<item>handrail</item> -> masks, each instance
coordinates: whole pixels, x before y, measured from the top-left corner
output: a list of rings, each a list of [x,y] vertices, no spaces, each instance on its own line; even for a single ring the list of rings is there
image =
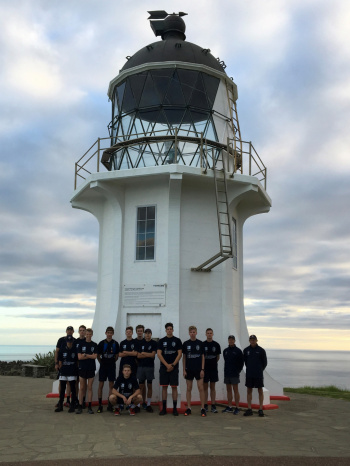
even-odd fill
[[[250,176],[259,176],[259,181],[264,183],[264,187],[266,190],[267,169],[259,155],[251,142],[243,141],[234,138],[228,139],[226,144],[204,138],[202,133],[187,130],[183,131],[186,135],[181,134],[181,129],[175,128],[174,134],[168,134],[167,130],[150,131],[149,133],[136,133],[129,136],[129,139],[115,142],[115,136],[110,136],[97,139],[78,161],[75,164],[75,172],[74,189],[76,189],[78,177],[84,179],[83,172],[89,175],[97,168],[98,173],[100,170],[100,161],[108,170],[112,170],[112,158],[122,150],[132,146],[149,145],[155,142],[160,142],[173,141],[170,147],[174,147],[174,163],[180,163],[186,165],[183,155],[179,147],[179,143],[186,142],[197,144],[199,148],[199,152],[193,152],[190,165],[200,166],[205,174],[209,166],[208,159],[218,156],[215,154],[216,150],[226,153],[225,163],[227,170],[232,178],[236,172],[244,173],[244,166]],[[162,157],[157,159],[152,153],[154,160],[154,166],[161,164],[168,163]],[[87,165],[93,160],[97,155],[97,167],[88,169]],[[143,157],[143,152],[138,159],[137,167]],[[135,168],[130,158],[129,163],[131,168]],[[104,141],[110,141],[106,148]],[[97,149],[91,152],[97,144]]]

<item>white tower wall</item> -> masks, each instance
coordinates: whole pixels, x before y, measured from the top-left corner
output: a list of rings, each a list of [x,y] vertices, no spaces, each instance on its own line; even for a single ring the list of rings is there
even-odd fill
[[[100,227],[100,239],[98,265],[98,280],[96,310],[93,325],[95,341],[100,341],[104,336],[105,328],[110,325],[115,326],[115,338],[119,341],[125,338],[124,333],[126,325],[142,324],[153,329],[153,337],[159,338],[165,335],[164,324],[169,321],[174,324],[174,333],[184,341],[188,338],[188,325],[196,325],[198,329],[198,338],[204,340],[206,327],[213,327],[215,340],[225,349],[228,334],[235,334],[237,346],[243,348],[248,345],[248,332],[245,321],[243,303],[243,255],[242,232],[244,221],[252,215],[269,211],[270,203],[268,196],[256,178],[237,174],[228,180],[228,192],[231,217],[235,217],[237,224],[237,269],[233,268],[233,260],[229,259],[209,272],[195,272],[190,270],[216,253],[219,248],[213,174],[210,170],[205,176],[199,168],[182,166],[167,165],[158,167],[124,170],[92,175],[75,193],[71,203],[73,207],[89,211],[98,219]],[[135,261],[137,206],[156,205],[155,261]],[[165,285],[165,306],[125,307],[123,291],[125,285]],[[217,385],[217,399],[226,399],[223,381],[223,360],[219,364],[220,381]],[[182,361],[180,367],[180,384],[181,398],[185,399],[185,382],[182,377]],[[159,399],[158,384],[158,371],[156,370],[154,400]],[[243,402],[245,398],[244,378],[242,373],[241,393]],[[264,404],[269,402],[269,386],[266,387]],[[282,387],[274,385],[274,394],[282,394]],[[194,389],[194,399],[199,397]]]

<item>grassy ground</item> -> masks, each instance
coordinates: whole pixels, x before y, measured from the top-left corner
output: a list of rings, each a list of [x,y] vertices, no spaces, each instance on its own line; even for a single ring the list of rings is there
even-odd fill
[[[333,385],[328,386],[320,387],[303,386],[305,387],[295,388],[285,387],[284,390],[286,392],[306,394],[321,396],[328,397],[350,401],[350,391],[341,389]]]

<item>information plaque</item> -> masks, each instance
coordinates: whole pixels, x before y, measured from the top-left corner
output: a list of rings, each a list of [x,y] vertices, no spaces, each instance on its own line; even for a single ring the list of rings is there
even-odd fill
[[[164,307],[166,302],[165,296],[166,284],[160,284],[148,285],[142,284],[144,285],[124,285],[123,304],[124,307]]]

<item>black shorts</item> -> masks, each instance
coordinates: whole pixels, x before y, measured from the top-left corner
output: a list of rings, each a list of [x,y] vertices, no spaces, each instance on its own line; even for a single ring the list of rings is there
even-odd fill
[[[248,388],[260,388],[264,387],[264,380],[263,378],[259,378],[249,377],[246,376],[246,381],[245,386]]]
[[[79,377],[83,378],[84,379],[89,379],[94,378],[95,374],[95,370],[89,370],[79,369]]]
[[[115,364],[111,365],[113,366],[106,366],[100,365],[99,374],[99,381],[101,381],[105,382],[107,379],[108,377],[108,381],[114,381],[116,378],[116,371]]]
[[[186,370],[186,374],[185,379],[191,381],[195,380],[194,379],[194,377],[197,381],[200,380],[201,377],[200,376],[201,371],[198,371]]]
[[[178,386],[179,382],[179,373],[178,364],[171,372],[167,372],[166,367],[162,365],[160,366],[159,375],[159,382],[160,386],[167,386],[169,385],[173,387]]]
[[[219,380],[218,374],[218,370],[216,369],[212,370],[206,370],[205,372],[204,379],[204,383],[214,382],[218,382]]]

